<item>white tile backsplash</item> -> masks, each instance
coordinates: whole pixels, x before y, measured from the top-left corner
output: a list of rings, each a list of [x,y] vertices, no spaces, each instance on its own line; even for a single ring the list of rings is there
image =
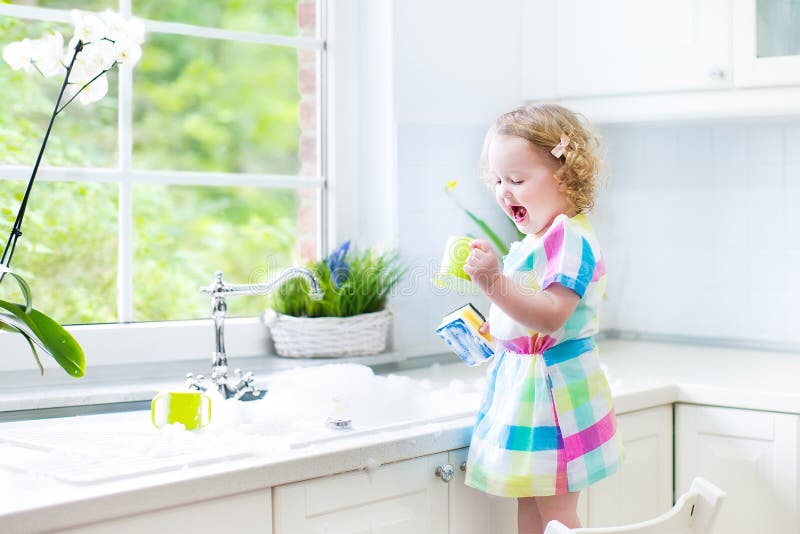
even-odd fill
[[[748,160],[755,163],[778,164],[783,164],[784,150],[784,143],[785,127],[768,124],[766,125],[749,125],[747,132],[747,148]]]
[[[492,194],[481,181],[479,161],[486,125],[456,125],[400,124],[397,128],[397,158],[399,230],[398,243],[401,251],[411,264],[411,271],[398,296],[391,299],[397,316],[394,335],[394,347],[410,355],[417,355],[446,352],[447,348],[434,332],[442,317],[460,305],[471,302],[484,312],[488,312],[488,301],[479,294],[438,287],[431,282],[439,267],[447,237],[453,235],[482,235],[479,229],[445,192],[446,182],[457,179],[458,185],[451,195],[510,241],[513,234],[513,227],[495,204]]]
[[[595,224],[604,246],[609,268],[609,296],[601,323],[605,328],[683,336],[694,336],[786,344],[800,344],[800,331],[794,327],[794,304],[800,297],[800,283],[795,281],[800,262],[800,164],[793,148],[800,145],[800,122],[750,121],[742,123],[619,126],[609,127],[606,135],[613,174],[602,200],[613,209],[596,213]],[[642,136],[647,161],[637,166],[630,163],[637,158],[626,151],[641,151],[640,145],[626,146],[633,135]],[[615,154],[626,164],[615,165]]]
[[[788,125],[786,128],[784,144],[785,148],[785,158],[787,164],[796,164],[800,163],[800,123]]]
[[[593,219],[605,252],[609,275],[608,298],[603,304],[602,328],[666,335],[689,336],[800,345],[794,302],[800,299],[800,209],[800,148],[800,122],[744,122],[630,125],[601,128],[600,132],[606,151],[608,182],[601,185]],[[459,179],[458,199],[497,228],[510,229],[478,177],[478,161],[485,125],[398,125],[398,162],[399,238],[401,249],[411,252],[418,270],[435,273],[446,236],[459,233],[479,233],[476,227],[442,192],[446,180]],[[421,276],[416,287],[393,301],[398,318],[395,328],[395,348],[416,355],[446,350],[432,331],[442,315],[469,300],[488,311],[488,303],[479,295],[460,295],[435,289]]]

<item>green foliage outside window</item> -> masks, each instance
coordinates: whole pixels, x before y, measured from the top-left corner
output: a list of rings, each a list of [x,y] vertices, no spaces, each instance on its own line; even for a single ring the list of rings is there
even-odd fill
[[[298,76],[297,51],[289,48],[151,33],[144,45],[142,59],[134,71],[133,102],[133,167],[140,170],[206,171],[295,174],[299,171]],[[260,281],[296,260],[298,190],[257,188],[135,184],[133,188],[133,266],[134,320],[183,319],[209,317],[210,301],[197,290],[211,282],[215,270],[222,270],[230,282]],[[15,269],[35,287],[34,305],[62,323],[117,322],[117,266],[119,190],[117,183],[36,181],[15,259]],[[1,65],[0,90],[5,102],[0,108],[0,164],[32,166],[58,89],[55,81],[22,74]],[[89,107],[74,104],[56,122],[44,158],[44,166],[117,167],[117,77],[113,75],[108,96]],[[228,1],[216,4],[222,21],[262,20],[269,13],[270,31],[288,36],[297,34],[295,0]],[[195,1],[146,2],[133,0],[134,15],[198,24]],[[52,28],[65,29],[63,25],[0,17],[0,45],[26,37],[37,37]],[[10,229],[26,183],[5,179],[0,168],[0,223],[5,233]],[[265,308],[266,298],[237,299],[230,315],[254,315]],[[53,0],[39,3],[48,7],[85,8],[85,2]],[[102,8],[96,0],[89,9]]]

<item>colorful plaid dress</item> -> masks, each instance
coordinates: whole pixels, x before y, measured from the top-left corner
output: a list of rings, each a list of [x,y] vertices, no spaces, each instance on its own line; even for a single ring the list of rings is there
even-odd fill
[[[522,326],[493,304],[489,316],[490,329],[497,342],[496,352],[487,369],[487,389],[474,426],[467,464],[466,484],[491,494],[509,497],[546,496],[578,491],[617,471],[624,457],[607,380],[598,360],[598,350],[592,337],[598,330],[598,306],[605,290],[605,267],[594,232],[586,216],[581,214],[571,218],[560,214],[541,238],[531,235],[513,245],[504,260],[504,274],[523,286],[541,291],[556,282],[575,291],[581,298],[575,311],[559,331],[544,335]]]

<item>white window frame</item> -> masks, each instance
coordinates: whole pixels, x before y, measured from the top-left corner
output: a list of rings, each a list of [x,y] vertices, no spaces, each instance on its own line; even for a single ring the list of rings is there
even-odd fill
[[[327,109],[351,93],[355,82],[350,76],[341,76],[336,82],[340,89],[328,92],[327,18],[328,0],[317,0],[316,9],[317,38],[291,37],[219,29],[172,22],[143,20],[147,33],[164,33],[319,50],[317,117],[318,175],[311,177],[263,174],[135,170],[132,165],[132,76],[129,70],[119,69],[118,151],[118,168],[40,168],[36,181],[109,182],[119,184],[118,323],[77,325],[67,327],[85,350],[89,372],[95,366],[209,358],[214,348],[214,330],[210,319],[198,320],[132,323],[133,298],[132,277],[132,188],[134,184],[200,185],[284,188],[318,187],[320,191],[318,241],[318,252],[327,251],[329,242],[334,242],[337,226],[352,226],[344,221],[355,216],[352,205],[336,207],[337,194],[331,192],[330,174],[354,177],[358,163],[345,157],[332,164],[328,163],[328,142],[337,127],[340,131],[340,144],[354,150],[357,133],[352,114],[334,125],[329,124]],[[257,356],[267,354],[268,333],[257,317],[226,319],[226,351],[229,356]],[[22,336],[0,332],[0,371],[28,371],[36,368],[29,349]],[[0,4],[0,14],[19,18],[71,23],[69,10]],[[343,2],[336,17],[343,35],[354,36],[358,24],[357,7],[353,2]],[[8,178],[27,180],[31,169],[27,166],[3,165],[0,170]],[[119,0],[119,11],[125,17],[131,16],[131,0]],[[42,364],[54,373],[59,373],[58,365],[46,355],[41,355]],[[353,62],[354,48],[336,58],[341,63]],[[235,315],[236,303],[229,302],[230,314]],[[209,273],[208,284],[212,281],[213,273]]]

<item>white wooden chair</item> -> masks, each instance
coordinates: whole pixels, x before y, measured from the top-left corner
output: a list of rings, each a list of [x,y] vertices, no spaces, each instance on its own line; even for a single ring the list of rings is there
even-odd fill
[[[692,482],[689,491],[681,496],[672,509],[656,518],[630,525],[613,527],[571,529],[556,521],[551,521],[546,528],[544,534],[710,534],[725,496],[724,492],[705,479],[697,477]]]

